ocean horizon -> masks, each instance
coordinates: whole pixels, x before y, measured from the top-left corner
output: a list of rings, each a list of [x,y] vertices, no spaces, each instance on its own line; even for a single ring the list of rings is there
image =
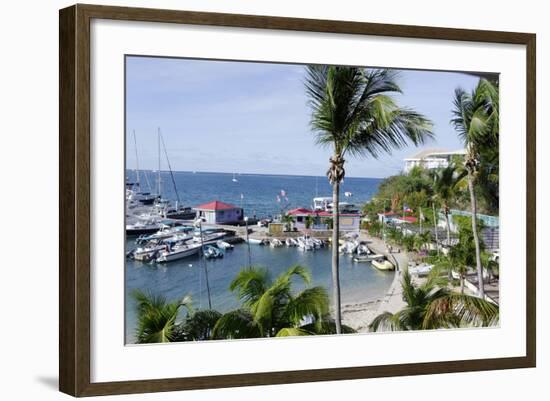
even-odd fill
[[[172,172],[174,183],[170,171],[161,171],[161,193],[164,198],[175,201],[179,200],[180,205],[192,207],[215,200],[233,204],[243,208],[246,215],[259,217],[272,217],[280,214],[286,210],[300,207],[311,208],[314,197],[332,196],[332,187],[325,176],[275,174],[177,171]],[[369,201],[375,194],[382,179],[376,178],[346,177],[340,187],[341,201],[345,201],[359,206]],[[143,191],[158,193],[157,175],[159,171],[147,170],[139,170],[140,178],[140,185]],[[126,170],[126,176],[129,181],[137,181],[136,170]]]

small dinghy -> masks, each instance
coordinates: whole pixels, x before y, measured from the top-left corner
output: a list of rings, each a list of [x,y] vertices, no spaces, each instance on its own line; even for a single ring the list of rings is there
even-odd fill
[[[206,245],[204,248],[204,254],[205,258],[210,259],[222,258],[224,255],[222,251],[218,248],[214,246],[210,245]]]

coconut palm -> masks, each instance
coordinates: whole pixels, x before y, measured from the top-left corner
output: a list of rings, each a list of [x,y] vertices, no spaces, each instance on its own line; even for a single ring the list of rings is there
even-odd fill
[[[429,250],[429,245],[433,240],[433,236],[431,232],[429,231],[426,231],[418,233],[413,237],[415,242],[415,247],[420,251],[425,250],[423,249]]]
[[[312,110],[311,125],[317,136],[317,143],[331,148],[332,154],[329,160],[328,179],[333,189],[333,226],[332,244],[338,244],[339,236],[339,195],[340,185],[345,175],[345,156],[371,156],[376,157],[383,153],[389,153],[393,149],[402,147],[409,141],[415,144],[420,144],[433,135],[431,131],[431,123],[422,115],[410,109],[399,107],[391,95],[401,92],[396,80],[396,73],[388,70],[371,70],[355,67],[339,66],[311,65],[307,67],[306,90]],[[341,333],[341,315],[338,247],[334,245],[332,249],[332,279],[336,329],[336,333]]]
[[[464,177],[464,173],[459,171],[455,165],[452,164],[447,167],[440,169],[432,170],[433,188],[433,196],[434,200],[442,205],[443,212],[445,216],[447,236],[447,245],[450,246],[451,242],[450,237],[451,233],[449,216],[450,214],[450,206],[456,197],[456,191],[459,183]]]
[[[450,206],[456,198],[458,188],[460,183],[463,179],[465,174],[465,170],[459,171],[456,165],[450,164],[449,166],[444,168],[435,170],[431,173],[433,180],[433,201],[442,205],[443,212],[445,217],[447,240],[447,246],[451,245],[450,212]],[[448,269],[448,276],[449,280],[452,278],[451,269]]]
[[[446,279],[442,279],[436,271],[429,276],[425,283],[419,286],[414,284],[407,269],[403,274],[402,283],[403,299],[406,303],[406,307],[395,313],[385,312],[377,316],[368,327],[372,331],[400,331],[447,328],[487,326],[494,325],[498,322],[499,312],[499,307],[483,299],[473,296],[455,293],[445,287]]]
[[[294,222],[294,218],[293,216],[289,214],[284,214],[281,221],[285,226],[286,231],[290,231],[292,230],[292,226]]]
[[[160,295],[156,295],[138,290],[135,290],[132,295],[137,304],[137,310],[138,320],[136,334],[137,343],[157,343],[170,342],[174,340],[177,327],[176,320],[180,307],[184,307],[191,313],[191,299],[188,295],[180,302],[167,302],[166,298]]]
[[[465,145],[467,152],[464,163],[467,174],[472,216],[471,221],[476,249],[476,265],[478,278],[479,296],[484,297],[483,275],[477,225],[477,201],[474,188],[480,168],[480,154],[485,148],[498,147],[499,135],[499,103],[498,88],[493,83],[481,78],[473,92],[469,93],[460,88],[456,89],[453,108],[453,117],[451,121]]]
[[[305,228],[309,230],[315,223],[315,219],[313,216],[309,215],[308,214],[305,218]]]
[[[328,308],[329,302],[326,290],[322,287],[307,287],[301,291],[296,293],[292,291],[293,278],[299,278],[308,286],[311,281],[311,275],[304,267],[296,265],[272,280],[267,270],[262,268],[242,269],[230,284],[230,290],[236,292],[242,303],[242,308],[225,314],[219,319],[215,326],[212,334],[214,338],[245,338],[321,334],[323,329],[330,323],[328,316]]]

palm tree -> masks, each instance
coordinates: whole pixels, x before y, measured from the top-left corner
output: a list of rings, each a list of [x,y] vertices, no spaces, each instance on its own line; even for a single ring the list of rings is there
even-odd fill
[[[138,320],[136,333],[137,343],[161,343],[174,341],[177,327],[176,320],[178,313],[180,307],[184,307],[191,313],[191,299],[188,295],[180,302],[167,302],[166,298],[162,296],[144,292],[136,289],[132,294],[137,304]]]
[[[211,339],[212,333],[215,325],[222,315],[220,312],[209,309],[204,310],[196,310],[188,314],[185,320],[177,326],[173,338],[173,342],[182,341],[199,341]]]
[[[332,154],[329,160],[328,179],[332,186],[333,194],[332,273],[333,298],[335,313],[336,333],[341,333],[341,314],[338,245],[339,237],[339,186],[345,175],[345,156],[365,156],[370,155],[376,158],[382,153],[388,153],[393,149],[403,147],[409,140],[416,145],[422,143],[428,138],[433,136],[431,123],[422,115],[412,110],[399,107],[390,95],[402,92],[396,82],[396,73],[389,70],[368,70],[364,68],[341,66],[311,65],[307,67],[306,90],[312,110],[311,125],[317,136],[317,143],[331,148]]]
[[[309,230],[314,224],[315,222],[315,218],[312,216],[311,215],[307,215],[305,218],[305,228]]]
[[[400,331],[481,326],[495,325],[498,321],[499,313],[499,307],[483,299],[473,296],[455,293],[445,287],[446,280],[438,276],[438,271],[430,275],[425,283],[419,286],[414,284],[408,270],[405,270],[402,280],[403,299],[406,303],[406,307],[395,313],[385,312],[377,316],[368,327],[372,331]]]
[[[464,177],[464,172],[459,172],[457,167],[453,164],[441,169],[433,170],[432,174],[433,180],[433,195],[434,201],[440,203],[442,206],[446,224],[447,246],[451,246],[451,232],[449,214],[450,216],[450,205],[456,198],[456,192],[459,184]],[[453,277],[449,268],[448,275],[449,280]]]
[[[422,251],[425,247],[425,245],[429,245],[432,242],[433,238],[432,233],[429,231],[423,231],[425,232],[418,233],[413,237],[415,241],[415,245],[419,251]]]
[[[450,205],[456,197],[456,192],[457,186],[464,176],[464,173],[459,173],[457,167],[452,164],[447,167],[439,169],[432,170],[433,186],[433,196],[435,201],[439,202],[442,206],[444,215],[445,215],[447,236],[447,244],[449,247],[451,243],[450,238],[450,233],[451,233],[449,216],[450,214]]]
[[[311,275],[303,266],[295,265],[272,281],[267,270],[262,268],[242,269],[229,286],[231,291],[236,291],[242,303],[242,308],[225,314],[217,321],[212,334],[213,338],[245,338],[321,334],[330,324],[328,309],[329,302],[326,290],[322,287],[308,287],[297,293],[292,292],[292,278],[298,277],[308,286],[311,281]]]
[[[293,216],[289,214],[285,214],[282,218],[282,223],[286,224],[285,225],[285,229],[288,231],[290,231],[292,230],[292,226],[294,222],[294,218]]]
[[[498,88],[490,82],[482,78],[471,94],[460,88],[456,89],[454,102],[452,123],[465,144],[467,152],[464,163],[467,174],[472,216],[471,220],[476,250],[476,265],[478,278],[479,296],[484,298],[484,284],[478,233],[477,226],[477,202],[474,187],[480,167],[480,153],[483,149],[498,147],[499,135],[499,103]]]

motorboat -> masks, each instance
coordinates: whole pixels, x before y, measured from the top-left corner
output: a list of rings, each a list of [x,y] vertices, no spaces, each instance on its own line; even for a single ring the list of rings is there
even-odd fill
[[[315,245],[311,238],[307,236],[297,237],[298,245],[299,249],[303,251],[310,251],[315,249]]]
[[[193,241],[198,243],[203,242],[203,243],[220,240],[221,239],[226,236],[226,232],[224,231],[215,231],[213,232],[203,232],[201,237],[201,234],[195,234],[193,238]]]
[[[382,255],[383,256],[373,259],[371,262],[372,265],[379,270],[386,271],[390,271],[395,269],[395,267],[386,257]]]
[[[191,256],[197,254],[201,248],[201,244],[187,243],[182,242],[175,245],[163,251],[159,252],[159,253],[155,260],[156,262],[161,263],[169,262],[177,260]]]
[[[348,254],[354,254],[356,251],[359,245],[359,242],[357,241],[347,241],[340,247],[343,253]]]
[[[147,220],[143,221],[139,220],[131,224],[126,224],[126,234],[129,236],[136,236],[144,234],[151,234],[156,232],[161,229],[161,223],[156,220]]]
[[[279,247],[283,246],[283,242],[278,239],[274,238],[270,240],[270,245],[272,248]]]
[[[259,245],[263,245],[263,240],[253,238],[250,238],[245,240],[248,244]]]
[[[354,256],[353,259],[354,262],[370,262],[374,260],[384,258],[384,255],[380,254],[369,253],[371,254],[366,254]]]
[[[225,250],[229,250],[234,248],[235,247],[231,244],[227,242],[221,240],[217,240],[219,241],[216,241],[216,246],[220,249]]]
[[[225,255],[224,254],[220,249],[212,245],[206,245],[204,248],[203,253],[205,258],[210,259],[221,258]]]
[[[141,244],[154,239],[168,239],[168,238],[180,236],[181,237],[177,239],[183,240],[185,236],[189,238],[186,238],[191,240],[192,236],[185,234],[193,230],[193,228],[188,226],[173,226],[162,224],[160,230],[154,233],[149,235],[145,234],[140,235],[136,240],[136,243]]]
[[[367,255],[372,253],[366,244],[362,243],[360,243],[357,248],[356,251],[357,255]]]
[[[292,238],[288,237],[290,238],[286,238],[285,243],[287,247],[294,247],[298,246],[298,243],[296,239]]]
[[[168,249],[166,244],[159,241],[151,241],[143,246],[141,246],[136,248],[129,252],[128,251],[127,257],[136,260],[140,261],[147,262],[154,259],[159,252],[163,251]]]
[[[409,267],[408,269],[410,274],[416,275],[420,277],[429,275],[432,270],[434,267],[434,265],[429,265],[424,263],[413,267]]]
[[[316,238],[311,238],[311,240],[313,243],[315,248],[320,248],[324,246],[324,242]]]

